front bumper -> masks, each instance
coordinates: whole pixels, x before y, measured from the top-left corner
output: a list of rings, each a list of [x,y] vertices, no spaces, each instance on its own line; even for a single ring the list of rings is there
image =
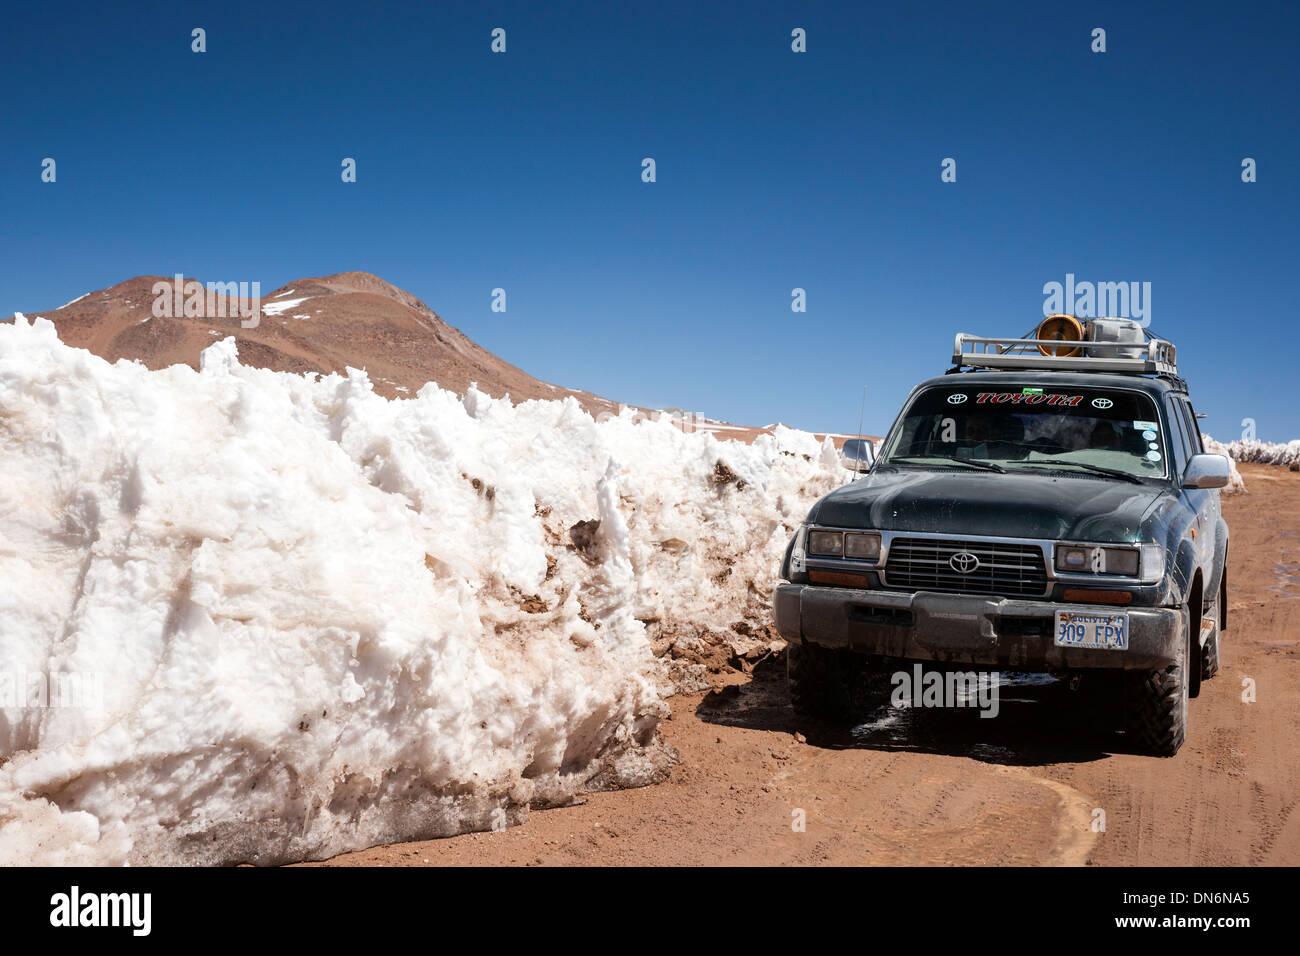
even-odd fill
[[[1019,670],[1118,669],[1160,669],[1174,662],[1185,633],[1182,612],[1171,608],[1123,608],[930,592],[907,593],[870,589],[823,587],[782,582],[774,589],[773,600],[777,629],[785,640],[903,659],[987,665]],[[1054,643],[1054,612],[1064,610],[1108,612],[1128,611],[1129,648],[1125,650],[1056,647]]]

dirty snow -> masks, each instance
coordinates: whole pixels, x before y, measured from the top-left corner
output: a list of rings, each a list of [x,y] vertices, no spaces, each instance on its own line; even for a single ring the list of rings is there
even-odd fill
[[[787,428],[747,446],[625,415],[596,422],[572,399],[511,404],[471,389],[463,398],[428,384],[413,399],[384,400],[360,371],[320,378],[242,367],[230,337],[204,350],[199,373],[183,365],[157,371],[63,346],[48,320],[0,325],[0,728],[0,863],[268,863],[322,857],[368,845],[491,828],[597,788],[641,785],[660,779],[672,757],[655,735],[674,668],[690,661],[665,647],[728,638],[762,645],[756,630],[788,535],[814,500],[844,479],[832,449]]]
[[[1300,463],[1300,439],[1284,443],[1263,442],[1256,439],[1231,441],[1226,443],[1219,442],[1206,435],[1202,436],[1207,451],[1228,455],[1233,461],[1291,466]]]

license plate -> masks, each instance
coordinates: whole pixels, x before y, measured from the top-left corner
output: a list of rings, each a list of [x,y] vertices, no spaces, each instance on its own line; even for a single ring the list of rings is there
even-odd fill
[[[1128,616],[1126,612],[1104,613],[1057,611],[1055,615],[1055,645],[1063,647],[1094,648],[1120,650],[1128,650]]]

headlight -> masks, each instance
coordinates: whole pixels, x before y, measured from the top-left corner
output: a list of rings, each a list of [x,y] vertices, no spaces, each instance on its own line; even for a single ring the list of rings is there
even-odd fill
[[[808,555],[815,556],[844,557],[859,560],[875,561],[879,558],[881,547],[881,535],[877,532],[851,532],[816,530],[808,530]]]
[[[1056,566],[1057,570],[1078,572],[1083,573],[1091,570],[1092,553],[1093,549],[1081,547],[1073,547],[1057,546],[1056,553]]]
[[[839,532],[817,531],[810,531],[808,537],[808,553],[815,555],[842,556],[843,552],[843,534]]]
[[[1056,545],[1055,566],[1057,570],[1074,573],[1090,573],[1127,576],[1137,576],[1139,569],[1139,552],[1136,547],[1126,546],[1108,547],[1104,546]]]
[[[881,545],[881,536],[877,533],[848,533],[845,537],[845,556],[858,559],[875,560],[879,558]]]

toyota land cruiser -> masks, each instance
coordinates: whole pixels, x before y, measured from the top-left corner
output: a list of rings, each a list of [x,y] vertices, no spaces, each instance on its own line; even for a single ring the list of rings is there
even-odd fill
[[[1231,480],[1228,459],[1205,453],[1186,384],[1177,374],[1175,348],[1134,323],[1052,316],[1022,340],[957,335],[951,370],[914,388],[874,457],[846,446],[850,466],[868,457],[866,474],[818,500],[790,542],[773,598],[776,627],[788,643],[788,677],[793,706],[798,714],[837,719],[850,717],[854,682],[904,660],[1032,672],[1121,685],[1124,730],[1152,753],[1173,756],[1186,738],[1188,701],[1219,668],[1221,637],[1227,625],[1227,526],[1220,513],[1219,490]]]

